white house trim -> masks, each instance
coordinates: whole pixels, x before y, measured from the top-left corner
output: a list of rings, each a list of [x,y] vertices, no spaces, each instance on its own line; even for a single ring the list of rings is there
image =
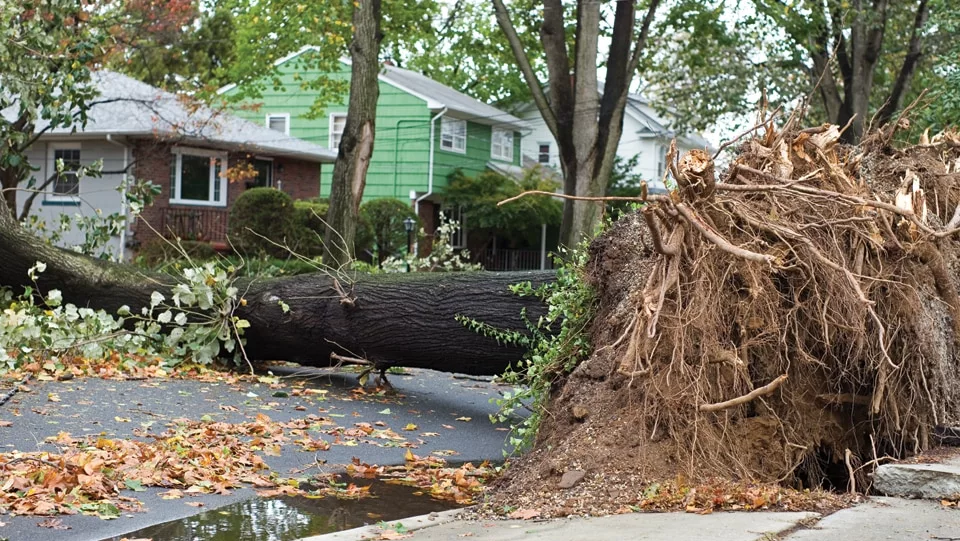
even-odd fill
[[[175,173],[174,188],[176,193],[171,193],[169,200],[171,204],[202,206],[227,207],[229,184],[226,180],[226,172],[228,167],[227,152],[189,147],[175,146],[171,150],[175,160]],[[207,200],[181,199],[182,183],[182,155],[206,157],[220,160],[220,175],[216,171],[216,167],[211,164],[210,171],[208,194]],[[220,198],[215,197],[218,185]]]
[[[80,142],[47,142],[47,155],[46,164],[48,174],[43,179],[44,182],[56,173],[55,154],[56,150],[81,150],[81,164],[82,162],[82,146]],[[77,178],[78,186],[76,195],[68,195],[56,194],[54,190],[56,182],[52,182],[48,187],[44,196],[44,200],[48,201],[69,202],[79,201],[81,192],[82,178],[78,174]]]

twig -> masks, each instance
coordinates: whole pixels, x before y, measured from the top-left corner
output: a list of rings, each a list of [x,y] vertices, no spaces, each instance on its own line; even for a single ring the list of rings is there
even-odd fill
[[[782,111],[781,107],[777,107],[773,112],[770,117],[758,123],[752,127],[720,145],[718,149],[711,159],[715,160],[721,154],[723,150],[734,144],[742,138],[773,121]]]
[[[578,196],[538,190],[530,190],[499,202],[498,201],[497,206],[501,206],[519,199],[528,195],[543,195],[565,199],[581,201],[593,201],[597,202],[612,201],[652,202],[669,202],[670,198],[668,196],[653,194],[647,194],[646,197],[624,196]]]
[[[33,457],[17,457],[6,462],[1,465],[4,470],[10,466],[17,463],[30,461],[31,462],[36,462],[49,467],[60,469],[61,465],[50,461],[37,458]]]
[[[0,398],[0,406],[4,405],[7,402],[20,390],[20,388],[28,382],[32,374],[28,373],[28,374],[24,376],[22,380],[18,382],[5,394]]]
[[[741,258],[767,264],[772,265],[776,259],[775,257],[770,255],[757,253],[734,245],[722,237],[707,226],[685,205],[681,203],[677,203],[675,207],[682,217],[704,236],[724,251]]]
[[[845,448],[844,460],[848,473],[849,478],[848,481],[848,492],[851,494],[856,494],[856,488],[855,473],[853,468],[851,464],[851,456],[852,454],[849,448]]]
[[[737,406],[751,401],[761,396],[768,395],[777,389],[789,376],[785,374],[778,377],[766,385],[762,387],[755,389],[749,393],[723,402],[700,405],[698,409],[702,412],[715,412]]]

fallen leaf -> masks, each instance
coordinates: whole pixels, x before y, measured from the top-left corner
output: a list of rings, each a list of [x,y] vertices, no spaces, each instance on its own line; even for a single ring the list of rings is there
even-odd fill
[[[392,412],[390,408],[387,408],[378,412],[380,414],[388,415],[392,414]]]
[[[183,492],[178,489],[172,489],[165,492],[158,493],[160,497],[165,500],[178,499],[183,498]]]
[[[189,501],[191,502],[185,502],[185,504],[191,506],[199,508],[204,506],[204,502]]]
[[[12,421],[0,420],[0,427],[9,427],[13,425]]]
[[[58,394],[52,392],[47,394],[48,401],[53,402],[60,402],[61,400]]]
[[[131,422],[131,419],[129,418],[125,418],[117,416],[115,416],[114,419],[116,422],[125,423]]]
[[[471,417],[467,417],[463,416],[465,417],[460,417],[456,418],[457,421],[468,422],[469,422],[473,419]]]
[[[525,509],[521,508],[514,511],[507,516],[512,519],[527,520],[539,517],[541,515],[541,511],[536,509]]]
[[[71,527],[63,524],[61,520],[57,518],[49,518],[44,520],[37,523],[37,526],[47,528],[59,530],[64,530],[71,529]]]
[[[444,428],[452,430],[456,430],[455,429],[453,426],[445,424],[440,425]]]
[[[412,534],[406,533],[400,533],[394,530],[386,530],[381,532],[379,537],[376,539],[383,540],[394,540],[403,539],[407,538],[412,537]]]
[[[408,431],[414,431],[418,429],[417,425],[412,423],[408,423],[403,429],[403,430]]]

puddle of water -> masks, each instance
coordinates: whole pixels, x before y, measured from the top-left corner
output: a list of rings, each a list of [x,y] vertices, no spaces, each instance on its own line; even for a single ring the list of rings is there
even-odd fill
[[[309,536],[335,532],[384,521],[390,522],[413,516],[456,508],[456,504],[412,494],[418,489],[371,480],[354,479],[354,483],[360,486],[370,485],[370,497],[358,500],[341,500],[331,497],[316,499],[300,497],[286,497],[269,499],[255,498],[181,519],[152,526],[121,536],[110,538],[103,541],[119,541],[124,538],[137,539],[143,538],[155,541],[288,541]]]

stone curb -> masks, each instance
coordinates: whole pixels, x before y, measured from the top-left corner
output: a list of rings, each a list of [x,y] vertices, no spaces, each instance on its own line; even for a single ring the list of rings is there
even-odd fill
[[[941,464],[891,464],[879,466],[874,474],[873,491],[883,495],[913,498],[936,499],[954,498],[960,494],[960,466],[949,463]]]
[[[389,526],[400,522],[406,531],[410,532],[424,529],[458,520],[464,509],[454,509],[435,513],[431,513],[397,520],[385,521]],[[299,539],[298,541],[358,541],[378,538],[382,530],[379,526],[371,525],[342,531]]]

